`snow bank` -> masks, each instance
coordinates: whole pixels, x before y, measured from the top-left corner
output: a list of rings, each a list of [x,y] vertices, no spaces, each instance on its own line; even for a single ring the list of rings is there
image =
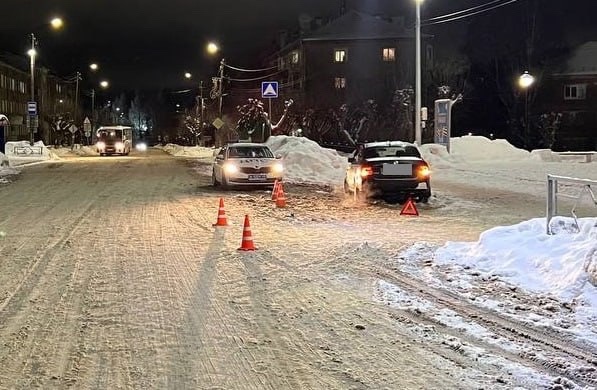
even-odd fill
[[[200,158],[213,157],[215,149],[211,148],[202,147],[196,146],[188,147],[190,146],[182,146],[174,144],[169,143],[162,147],[157,147],[174,156],[181,157],[195,157]]]
[[[342,184],[346,170],[348,166],[348,161],[346,157],[342,156],[335,150],[322,147],[314,141],[304,137],[283,136],[271,136],[266,143],[275,154],[281,155],[284,161],[285,171],[285,180],[290,182],[301,183],[310,183],[325,184],[333,186],[338,186]]]
[[[473,267],[489,275],[495,275],[516,285],[522,286],[529,291],[552,294],[565,300],[581,300],[597,308],[597,291],[591,282],[597,280],[597,218],[582,218],[578,220],[578,230],[573,218],[565,217],[557,217],[552,220],[553,235],[546,235],[546,218],[535,218],[516,225],[497,227],[483,232],[477,242],[449,242],[437,250],[435,257],[436,262],[445,264],[452,263]]]

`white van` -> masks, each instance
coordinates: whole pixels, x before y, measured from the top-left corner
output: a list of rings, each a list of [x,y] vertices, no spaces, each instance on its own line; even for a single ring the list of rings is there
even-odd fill
[[[96,146],[98,152],[101,156],[114,154],[127,155],[130,153],[133,141],[133,131],[132,127],[124,126],[103,126],[97,129],[96,134],[97,139]]]

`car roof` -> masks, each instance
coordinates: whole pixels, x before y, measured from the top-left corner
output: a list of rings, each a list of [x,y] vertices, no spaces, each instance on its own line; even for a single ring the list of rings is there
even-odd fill
[[[230,147],[268,147],[267,145],[260,143],[231,143],[226,146]]]
[[[415,147],[417,146],[413,143],[402,141],[377,141],[375,142],[370,142],[362,144],[364,148],[376,147],[389,146],[410,146]]]

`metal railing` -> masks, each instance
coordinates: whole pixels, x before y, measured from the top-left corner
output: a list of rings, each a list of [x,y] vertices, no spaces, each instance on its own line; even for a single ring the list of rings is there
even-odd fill
[[[594,205],[597,206],[597,199],[593,190],[597,185],[597,181],[586,179],[572,178],[547,174],[547,181],[548,192],[547,201],[546,231],[548,235],[552,234],[550,225],[552,218],[558,213],[558,198],[562,197],[576,200],[571,211],[577,230],[580,230],[575,212],[579,203],[586,194],[590,195]],[[578,188],[578,192],[575,194],[560,193],[558,185],[560,183],[564,183],[568,185],[572,185],[576,188]]]

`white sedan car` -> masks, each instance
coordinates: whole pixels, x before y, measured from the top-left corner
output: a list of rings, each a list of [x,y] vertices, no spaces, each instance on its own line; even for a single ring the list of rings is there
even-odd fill
[[[223,147],[218,151],[213,164],[212,181],[212,185],[225,188],[236,187],[272,187],[276,180],[282,180],[284,168],[280,156],[274,156],[273,152],[266,145],[257,143],[232,143]]]

